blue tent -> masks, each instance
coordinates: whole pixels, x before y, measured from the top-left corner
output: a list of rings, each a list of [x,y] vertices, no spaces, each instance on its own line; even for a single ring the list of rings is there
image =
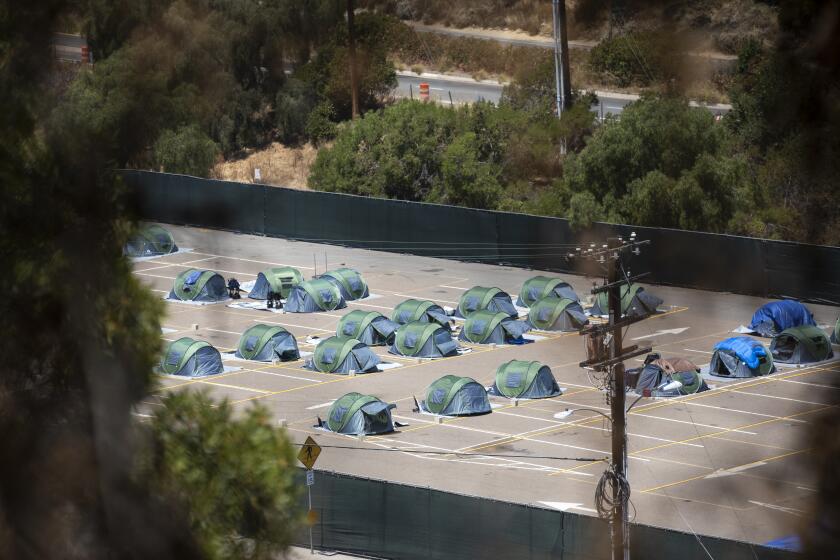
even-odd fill
[[[709,368],[710,374],[718,377],[744,378],[769,374],[774,370],[772,356],[759,341],[745,336],[729,338],[718,343],[714,347],[714,351]]]
[[[756,311],[752,318],[749,328],[764,337],[772,337],[789,328],[808,325],[816,326],[812,313],[802,303],[792,300],[784,300],[765,304]]]

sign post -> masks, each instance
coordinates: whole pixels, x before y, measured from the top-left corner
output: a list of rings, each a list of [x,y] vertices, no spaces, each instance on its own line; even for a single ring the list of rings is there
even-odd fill
[[[310,553],[314,555],[314,547],[312,529],[314,518],[312,507],[311,487],[314,485],[314,472],[312,469],[320,454],[321,449],[312,437],[308,436],[301,449],[298,455],[298,459],[306,468],[306,483],[308,495],[308,516],[310,548]]]

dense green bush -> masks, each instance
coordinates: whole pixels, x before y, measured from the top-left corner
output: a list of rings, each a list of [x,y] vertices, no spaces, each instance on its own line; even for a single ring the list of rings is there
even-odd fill
[[[745,160],[729,153],[732,140],[723,125],[716,123],[709,111],[690,107],[681,99],[648,97],[626,107],[619,120],[610,119],[605,126],[598,129],[580,153],[569,157],[564,167],[564,177],[558,181],[551,196],[542,202],[541,210],[569,217],[577,226],[584,226],[595,219],[644,225],[725,232],[736,212],[736,199],[745,192]]]
[[[155,165],[166,172],[206,177],[214,163],[219,151],[217,145],[195,125],[180,127],[177,131],[167,130],[160,135],[153,148]]]
[[[560,172],[562,160],[561,144],[583,136],[580,128],[591,127],[594,117],[583,104],[567,112],[561,120],[541,114],[519,110],[504,104],[498,108],[488,102],[453,108],[418,102],[403,101],[381,111],[368,113],[360,120],[341,127],[333,145],[319,153],[309,178],[309,186],[315,189],[418,201],[427,201],[486,208],[524,209],[539,190],[535,185],[546,185]]]

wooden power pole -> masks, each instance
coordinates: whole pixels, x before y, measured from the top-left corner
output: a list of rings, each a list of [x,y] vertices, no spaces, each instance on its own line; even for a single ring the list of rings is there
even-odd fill
[[[359,115],[358,86],[358,80],[356,62],[355,33],[354,22],[354,0],[347,0],[347,15],[349,46],[349,62],[352,111],[352,118],[357,119]]]
[[[628,513],[630,488],[627,478],[626,393],[624,361],[633,357],[649,353],[650,347],[640,348],[636,345],[627,348],[623,346],[623,329],[648,317],[624,317],[622,292],[629,292],[629,283],[644,275],[630,278],[625,274],[624,257],[626,253],[639,254],[639,246],[650,241],[637,242],[633,233],[629,240],[614,238],[597,250],[592,248],[580,253],[606,265],[606,283],[592,290],[593,294],[607,293],[609,323],[589,327],[580,332],[589,338],[587,360],[579,365],[585,368],[608,373],[607,389],[611,413],[612,456],[610,465],[599,485],[610,496],[596,495],[596,506],[601,517],[610,521],[611,532],[612,560],[629,560],[629,517]]]

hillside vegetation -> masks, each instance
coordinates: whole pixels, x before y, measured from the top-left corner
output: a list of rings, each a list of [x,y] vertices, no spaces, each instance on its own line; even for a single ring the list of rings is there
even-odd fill
[[[596,0],[566,0],[569,38],[599,41],[617,33],[661,30],[665,28],[679,36],[694,49],[736,53],[745,42],[752,40],[771,45],[777,39],[776,2],[755,0],[698,0],[690,2],[679,0],[615,0],[611,2]],[[435,0],[367,0],[361,3],[371,9],[396,16],[401,19],[460,28],[465,27],[508,29],[549,36],[552,32],[552,10],[550,1],[536,0],[464,0],[456,2],[443,2]]]

